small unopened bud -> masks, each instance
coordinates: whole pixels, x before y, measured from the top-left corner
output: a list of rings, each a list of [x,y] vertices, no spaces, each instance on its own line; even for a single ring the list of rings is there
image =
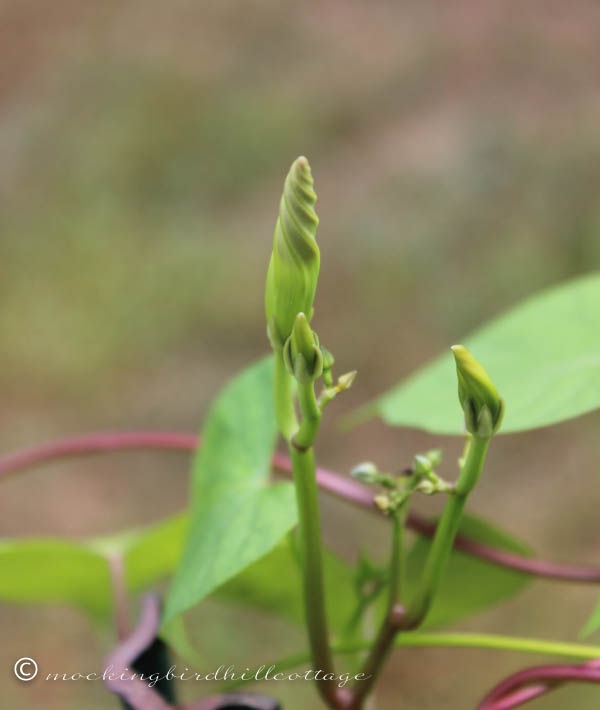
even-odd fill
[[[291,336],[287,340],[284,346],[284,361],[289,372],[301,383],[307,383],[315,380],[321,375],[323,366],[323,357],[317,335],[312,330],[304,313],[301,312],[297,314]]]
[[[324,346],[321,346],[321,350],[323,357],[323,371],[322,376],[325,386],[330,387],[333,385],[333,378],[331,370],[335,361],[334,357],[331,352],[327,350]]]
[[[414,457],[413,466],[415,473],[422,476],[426,475],[432,471],[432,466],[430,461],[428,457],[424,455],[418,454]]]
[[[319,397],[319,402],[322,409],[340,393],[350,389],[357,375],[357,371],[352,371],[339,376],[336,386],[327,386],[324,388]],[[327,385],[326,374],[325,368],[323,370],[323,378],[326,385]]]
[[[392,504],[388,496],[384,494],[381,494],[374,497],[374,502],[377,507],[383,512],[387,512],[391,509]]]
[[[370,484],[379,482],[379,472],[376,465],[372,462],[368,461],[367,462],[363,462],[355,466],[350,472],[351,476],[364,483]]]
[[[431,495],[436,492],[437,489],[435,485],[431,480],[425,479],[420,482],[417,487],[416,490],[426,495]]]
[[[337,386],[340,391],[345,391],[351,388],[355,380],[357,375],[357,371],[355,370],[344,374],[339,377]]]
[[[429,461],[432,469],[437,468],[440,464],[442,460],[442,451],[439,449],[435,449],[428,451],[425,455]]]
[[[451,347],[455,358],[458,381],[458,392],[459,400],[464,412],[466,429],[469,433],[485,438],[491,437],[500,427],[504,413],[504,402],[484,369],[464,346],[456,345]]]
[[[296,316],[301,311],[311,318],[320,265],[320,253],[315,238],[318,220],[314,207],[317,198],[313,188],[313,180],[308,160],[300,156],[292,165],[286,178],[275,228],[273,248],[267,276],[265,302],[268,335],[274,349],[280,350],[291,333]]]

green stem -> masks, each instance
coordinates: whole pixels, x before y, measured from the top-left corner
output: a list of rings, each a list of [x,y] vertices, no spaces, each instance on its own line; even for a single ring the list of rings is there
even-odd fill
[[[317,434],[321,418],[321,410],[314,394],[314,382],[297,383],[297,393],[301,416],[299,427],[292,397],[294,393],[292,379],[284,366],[283,352],[276,352],[274,384],[277,421],[281,432],[288,442],[296,495],[303,575],[303,593],[306,623],[314,668],[322,671],[324,675],[333,673],[333,660],[330,648],[325,603],[323,572],[321,528],[313,444]],[[318,692],[330,707],[338,707],[336,682],[320,680],[317,684]]]
[[[400,505],[399,510],[392,512],[392,545],[389,569],[389,588],[388,611],[390,614],[395,604],[399,602],[400,598],[406,587],[405,582],[405,569],[406,565],[404,545],[404,531],[406,512],[406,502]]]
[[[323,574],[322,551],[318,491],[316,481],[314,455],[312,447],[305,450],[298,450],[292,442],[289,447],[292,464],[298,511],[299,532],[302,543],[302,560],[305,614],[312,659],[315,669],[321,670],[325,673],[333,673],[333,661],[330,648],[326,615]],[[334,682],[319,680],[318,687],[325,700],[331,700],[336,687]]]
[[[279,430],[286,441],[290,441],[294,433],[298,428],[298,423],[294,405],[294,380],[287,370],[284,363],[282,349],[274,353],[274,395],[276,418]]]
[[[490,438],[481,438],[473,435],[470,439],[464,465],[462,466],[460,474],[455,486],[456,494],[465,496],[468,496],[478,482],[484,464],[487,451],[490,442]]]
[[[405,590],[405,570],[406,564],[404,544],[404,531],[408,502],[404,501],[396,510],[392,511],[392,545],[389,568],[389,591],[387,613],[383,621],[373,644],[370,649],[362,669],[365,679],[355,685],[350,710],[361,708],[364,700],[373,687],[392,649],[397,630],[395,624],[395,612],[401,596]]]
[[[316,398],[314,388],[314,382],[307,383],[298,383],[298,400],[302,416],[299,428],[293,436],[293,445],[299,449],[307,449],[312,446],[318,431],[321,419],[321,409]]]
[[[470,442],[467,455],[458,480],[456,484],[455,492],[449,496],[441,518],[437,526],[435,534],[425,565],[420,591],[416,598],[414,605],[408,612],[408,627],[414,628],[421,624],[427,615],[437,592],[459,527],[463,509],[468,496],[478,481],[486,456],[489,440],[473,436]]]
[[[588,660],[600,658],[600,646],[594,646],[582,644],[498,635],[493,634],[461,632],[447,633],[425,632],[414,632],[398,635],[395,641],[396,646],[425,646],[460,647],[513,651]]]
[[[600,646],[527,638],[480,633],[458,632],[410,632],[396,636],[394,645],[398,647],[445,647],[472,648],[529,653],[580,660],[591,660],[600,658]],[[280,672],[298,667],[310,660],[310,654],[303,652],[270,663],[262,664],[267,668],[272,665]],[[337,655],[347,655],[354,654],[371,646],[367,640],[333,647],[333,653]],[[245,681],[235,680],[225,686],[229,688],[238,686]]]

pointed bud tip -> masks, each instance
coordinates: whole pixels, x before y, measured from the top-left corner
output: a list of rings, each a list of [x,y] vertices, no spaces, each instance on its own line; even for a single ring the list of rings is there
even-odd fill
[[[351,388],[355,380],[357,375],[357,370],[345,373],[338,378],[338,387],[342,390],[347,390]]]
[[[294,162],[295,165],[304,170],[310,170],[310,165],[308,160],[304,155],[300,155]]]
[[[284,347],[284,357],[287,365],[288,361],[298,381],[313,381],[322,374],[323,366],[323,356],[320,349],[317,335],[312,331],[307,318],[303,312],[299,312],[296,316],[290,336]]]
[[[305,313],[301,311],[296,316],[292,331],[292,343],[297,348],[297,352],[305,351],[312,348],[315,343],[315,337]],[[304,353],[305,357],[309,357],[306,351]]]
[[[294,175],[299,179],[303,179],[312,182],[312,174],[310,164],[307,158],[302,155],[297,158],[292,164],[290,172]]]
[[[457,361],[464,360],[467,355],[470,355],[469,351],[465,347],[464,345],[460,344],[452,345],[450,349],[452,350],[454,356]]]

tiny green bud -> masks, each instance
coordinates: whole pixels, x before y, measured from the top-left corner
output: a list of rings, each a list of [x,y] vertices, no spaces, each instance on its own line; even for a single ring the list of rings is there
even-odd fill
[[[372,462],[368,461],[367,462],[363,462],[355,466],[350,472],[351,476],[364,483],[370,484],[379,482],[379,472],[376,465]]]
[[[431,462],[427,456],[422,454],[418,454],[414,457],[413,464],[414,470],[417,474],[422,476],[426,475],[432,471],[432,466]]]
[[[333,385],[333,378],[331,370],[335,361],[334,357],[331,352],[327,350],[324,346],[321,346],[321,350],[323,357],[323,371],[322,375],[325,386],[330,387]]]
[[[442,449],[435,449],[428,451],[425,455],[429,461],[432,469],[437,468],[440,464],[442,460]]]
[[[351,388],[355,380],[357,375],[357,371],[356,370],[343,374],[338,379],[337,387],[339,391],[345,391]]]
[[[317,335],[312,330],[304,313],[301,312],[297,314],[291,335],[287,340],[284,346],[284,361],[289,372],[301,383],[307,383],[315,380],[322,374],[323,358]]]
[[[463,345],[453,345],[452,350],[455,358],[458,381],[458,392],[459,400],[464,412],[466,429],[470,433],[485,438],[491,437],[500,427],[504,412],[504,402],[484,369]]]
[[[374,502],[377,508],[383,512],[388,512],[392,505],[390,500],[388,496],[384,494],[381,494],[374,497]]]
[[[308,160],[301,155],[292,165],[286,178],[275,228],[273,249],[267,275],[265,302],[268,335],[274,349],[281,349],[292,331],[296,315],[301,311],[311,318],[320,265],[320,252],[315,238],[318,220],[314,207],[317,198],[313,188],[313,180]]]
[[[431,495],[435,493],[450,493],[454,492],[455,488],[454,484],[448,482],[441,478],[435,473],[431,472],[427,477],[419,481],[415,489],[417,491],[426,495]]]
[[[437,490],[436,485],[432,481],[425,479],[419,483],[416,489],[420,492],[426,495],[430,495],[434,494]]]
[[[312,367],[320,352],[315,334],[310,327],[308,320],[303,312],[299,312],[296,317],[291,335],[291,352],[294,359],[297,355],[302,355],[306,361],[308,367]],[[321,363],[322,361],[322,353],[321,355]]]

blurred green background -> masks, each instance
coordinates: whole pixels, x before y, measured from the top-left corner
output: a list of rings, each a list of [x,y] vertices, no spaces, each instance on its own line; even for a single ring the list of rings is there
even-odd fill
[[[197,430],[211,398],[233,372],[267,350],[263,309],[264,281],[282,182],[290,162],[300,153],[310,157],[319,198],[322,269],[314,325],[336,357],[339,370],[359,369],[356,387],[332,406],[318,450],[321,463],[341,471],[368,457],[389,468],[402,468],[415,453],[440,439],[371,422],[347,436],[335,424],[342,414],[379,393],[477,325],[543,287],[596,268],[600,262],[600,91],[597,47],[600,7],[592,2],[555,3],[405,2],[193,2],[189,0],[110,2],[3,0],[0,4],[0,331],[3,372],[0,444],[5,451],[56,436],[98,429],[159,427]],[[540,555],[566,561],[597,561],[598,415],[547,430],[500,439],[469,507],[529,541]],[[7,480],[0,503],[0,525],[3,536],[97,534],[157,520],[186,504],[188,458],[177,454],[126,454],[56,464]],[[21,683],[12,678],[13,661],[25,655],[60,671],[98,670],[113,641],[110,629],[96,629],[76,611],[55,607],[1,607],[0,692],[3,707],[108,710],[119,707],[99,683]],[[540,659],[496,651],[398,650],[384,673],[377,708],[469,708],[504,674]],[[575,640],[596,599],[595,589],[537,582],[518,598],[460,627]],[[198,645],[210,662],[251,664],[303,646],[302,632],[262,615],[210,603],[199,615]],[[349,560],[363,547],[382,559],[387,548],[386,526],[333,500],[322,499],[327,540]],[[572,686],[530,706],[597,708],[598,690]],[[283,699],[286,710],[319,706],[309,683],[262,687]],[[445,438],[445,473],[451,476],[461,443]],[[190,698],[205,689],[185,687]]]

